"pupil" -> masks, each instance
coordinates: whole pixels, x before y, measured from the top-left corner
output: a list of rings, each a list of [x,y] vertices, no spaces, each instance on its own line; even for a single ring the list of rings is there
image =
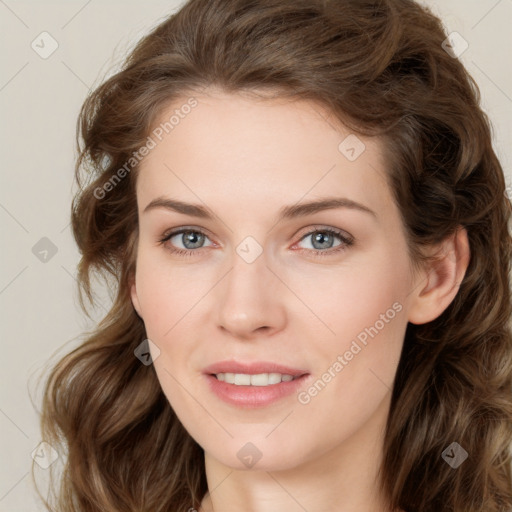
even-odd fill
[[[328,242],[327,241],[331,235],[323,233],[317,233],[314,238],[315,238],[315,242],[319,242],[321,246],[323,243],[324,247],[321,248],[326,248],[325,245],[329,246]]]
[[[184,234],[184,243],[185,247],[189,248],[196,248],[194,247],[188,247],[186,243],[190,243],[193,245],[200,245],[202,235],[196,232],[188,232]]]

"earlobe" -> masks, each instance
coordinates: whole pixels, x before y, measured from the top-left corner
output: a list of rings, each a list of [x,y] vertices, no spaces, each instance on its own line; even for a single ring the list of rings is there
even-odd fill
[[[466,229],[459,227],[455,234],[445,240],[436,250],[436,257],[421,274],[416,281],[408,319],[412,324],[423,324],[431,321],[439,317],[455,298],[468,267],[470,258],[470,248]]]
[[[132,303],[134,308],[139,316],[140,317],[142,318],[140,305],[137,294],[135,280],[133,280],[133,281],[130,288],[130,294]]]

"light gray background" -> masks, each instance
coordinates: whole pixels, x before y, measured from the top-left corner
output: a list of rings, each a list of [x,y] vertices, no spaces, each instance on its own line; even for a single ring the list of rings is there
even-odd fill
[[[118,63],[139,37],[178,7],[182,2],[155,0],[145,2],[84,0],[50,1],[28,1],[0,0],[0,31],[2,39],[0,87],[2,185],[0,195],[0,218],[3,236],[0,279],[0,297],[2,340],[0,411],[0,510],[10,512],[44,510],[33,490],[29,471],[32,453],[40,441],[38,415],[29,398],[29,389],[39,409],[41,387],[36,387],[37,381],[50,357],[55,360],[76,345],[78,336],[94,323],[84,317],[77,304],[75,274],[79,256],[69,227],[70,205],[73,192],[74,134],[78,111],[90,87],[97,85],[114,64]],[[483,104],[492,121],[495,131],[495,147],[505,169],[510,191],[512,182],[512,77],[510,64],[512,0],[424,0],[443,20],[449,32],[457,31],[469,42],[469,49],[460,57],[481,88]],[[30,46],[44,30],[58,42],[58,50],[44,60]],[[57,249],[56,254],[43,263],[31,250],[42,237],[48,237]],[[98,295],[102,304],[108,306],[108,295],[104,291]],[[93,318],[100,319],[104,313],[101,306]]]

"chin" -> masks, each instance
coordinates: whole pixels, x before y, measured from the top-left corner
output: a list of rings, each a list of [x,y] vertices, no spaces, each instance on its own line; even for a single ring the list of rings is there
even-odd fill
[[[223,451],[218,450],[220,443],[216,444],[210,452],[207,445],[205,451],[210,457],[218,461],[222,464],[235,470],[252,471],[283,471],[293,469],[307,461],[307,454],[303,451],[305,446],[286,444],[285,445],[283,439],[276,437],[272,442],[263,437],[258,439],[244,436],[231,439],[226,443],[223,443]]]

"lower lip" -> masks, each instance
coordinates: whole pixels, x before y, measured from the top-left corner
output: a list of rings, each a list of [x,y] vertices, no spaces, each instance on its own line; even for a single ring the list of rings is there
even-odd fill
[[[220,381],[213,375],[206,375],[211,390],[222,400],[232,405],[248,408],[264,407],[274,403],[285,397],[297,392],[300,387],[304,385],[304,380],[308,375],[306,374],[287,382],[283,382],[266,386],[236,385]]]

